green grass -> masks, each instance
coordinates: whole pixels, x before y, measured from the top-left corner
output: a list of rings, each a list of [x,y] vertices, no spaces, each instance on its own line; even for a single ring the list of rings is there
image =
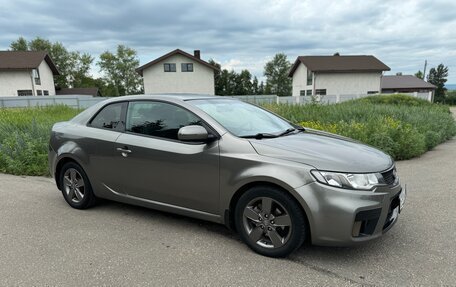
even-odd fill
[[[266,108],[290,120],[303,126],[346,136],[383,150],[397,160],[406,159],[418,156],[456,135],[456,124],[447,106],[430,103],[426,101],[403,95],[393,95],[389,96],[374,96],[333,105],[291,105],[281,104],[265,105]]]
[[[51,107],[31,108],[0,108],[0,172],[21,175],[49,175],[47,159],[48,145],[51,127],[55,123],[61,121],[65,121],[75,116],[80,111],[64,106],[49,106]]]

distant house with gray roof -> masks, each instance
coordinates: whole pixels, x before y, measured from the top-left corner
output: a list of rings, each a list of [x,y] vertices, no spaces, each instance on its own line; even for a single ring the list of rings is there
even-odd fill
[[[416,93],[414,92],[423,93],[434,92],[436,88],[434,85],[412,75],[389,75],[382,77],[381,85],[381,89],[382,93]]]
[[[101,97],[102,95],[98,88],[94,87],[90,87],[88,88],[61,88],[56,90],[56,95],[63,95],[61,96],[70,95],[84,95],[96,97]]]
[[[376,94],[381,92],[381,79],[384,71],[390,71],[389,67],[375,57],[370,55],[359,55],[343,56],[336,54],[332,56],[299,56],[296,60],[289,72],[289,77],[293,78],[292,89],[292,96],[331,95]]]
[[[54,76],[59,75],[59,72],[48,54],[42,51],[0,51],[0,96],[42,96],[55,95],[55,91]]]

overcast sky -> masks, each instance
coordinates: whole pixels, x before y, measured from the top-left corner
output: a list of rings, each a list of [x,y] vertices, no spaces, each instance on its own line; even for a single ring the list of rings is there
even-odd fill
[[[124,44],[137,50],[141,65],[179,47],[190,53],[195,49],[200,49],[203,60],[212,58],[221,63],[222,67],[238,71],[246,68],[261,78],[264,64],[277,52],[285,52],[292,63],[300,55],[331,55],[338,51],[341,55],[373,54],[391,68],[390,74],[401,72],[410,75],[423,68],[425,59],[428,59],[428,69],[442,63],[449,67],[449,84],[456,84],[456,0],[427,0],[405,1],[372,0],[354,1],[347,0],[327,1],[322,0],[304,1],[232,0],[192,1],[119,1],[115,0],[69,1],[0,0],[0,50],[7,50],[11,42],[21,36],[30,39],[38,36],[63,43],[68,49],[91,53],[94,57],[107,50],[113,51],[118,44]],[[93,73],[98,74],[96,66]]]

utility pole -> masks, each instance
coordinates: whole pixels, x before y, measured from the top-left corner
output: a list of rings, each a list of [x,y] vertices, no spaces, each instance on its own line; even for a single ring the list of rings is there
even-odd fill
[[[426,76],[425,78],[427,66],[427,60],[425,60],[424,68],[423,75],[423,80],[426,81]]]

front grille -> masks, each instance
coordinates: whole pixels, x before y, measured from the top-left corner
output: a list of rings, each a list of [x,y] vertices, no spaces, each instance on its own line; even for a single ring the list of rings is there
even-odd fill
[[[383,173],[382,174],[384,181],[387,185],[391,185],[395,183],[396,181],[396,173],[395,168],[391,169],[390,170]]]

